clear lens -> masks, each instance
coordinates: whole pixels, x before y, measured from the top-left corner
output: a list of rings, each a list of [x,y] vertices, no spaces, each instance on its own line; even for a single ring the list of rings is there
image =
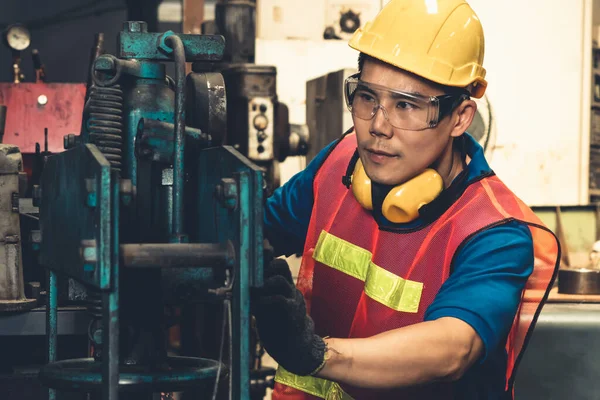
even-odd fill
[[[355,117],[366,120],[371,120],[380,108],[391,125],[397,128],[409,130],[423,130],[436,125],[439,115],[438,102],[433,98],[389,89],[381,86],[363,82],[354,77],[346,79],[346,101],[348,108]]]

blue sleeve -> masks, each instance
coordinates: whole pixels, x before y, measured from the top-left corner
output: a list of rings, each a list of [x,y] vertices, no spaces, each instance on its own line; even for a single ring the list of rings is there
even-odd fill
[[[274,248],[276,256],[297,254],[302,253],[311,216],[314,197],[313,192],[313,183],[316,173],[328,154],[331,148],[337,141],[334,141],[320,151],[304,170],[298,173],[282,186],[276,189],[272,195],[267,199],[264,210],[264,235]]]
[[[533,269],[533,244],[530,230],[525,224],[515,221],[491,228],[475,235],[456,255],[453,271],[426,312],[425,319],[430,321],[444,317],[453,317],[468,323],[478,334],[484,343],[485,351],[482,361],[499,346],[503,346],[510,330],[520,302],[522,291]]]

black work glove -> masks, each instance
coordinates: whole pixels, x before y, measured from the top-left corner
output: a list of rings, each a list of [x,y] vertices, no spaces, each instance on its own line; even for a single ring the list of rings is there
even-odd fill
[[[305,301],[300,291],[295,287],[288,264],[285,260],[275,259],[270,264],[265,266],[265,280],[263,288],[253,289],[251,301],[251,310],[255,317],[260,340],[269,354],[284,368],[288,371],[298,375],[309,375],[317,372],[323,366],[326,346],[322,338],[314,333],[314,321],[307,315]]]

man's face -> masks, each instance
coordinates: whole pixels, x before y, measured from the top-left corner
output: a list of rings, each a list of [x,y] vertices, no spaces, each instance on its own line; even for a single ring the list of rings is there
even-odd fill
[[[371,120],[365,120],[353,116],[353,120],[358,144],[358,151],[366,172],[370,179],[381,184],[396,185],[411,179],[436,162],[448,148],[452,132],[451,118],[445,117],[435,128],[416,131],[404,130],[392,126],[386,119],[383,112],[380,108]],[[360,79],[364,82],[370,83],[401,91],[421,94],[427,96],[445,95],[439,88],[408,73],[387,64],[371,59],[366,59],[364,64]],[[382,94],[378,97],[380,102],[388,111],[398,106],[393,99]]]

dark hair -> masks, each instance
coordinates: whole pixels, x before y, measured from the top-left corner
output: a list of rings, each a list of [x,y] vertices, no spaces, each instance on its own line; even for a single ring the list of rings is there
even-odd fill
[[[358,58],[358,71],[359,75],[361,73],[364,66],[364,63],[367,58],[372,58],[364,53],[360,52]]]
[[[413,73],[406,71],[418,79],[424,81],[433,86],[437,87],[446,94],[458,96],[462,95],[466,95],[468,100],[470,98],[470,94],[465,88],[449,86],[440,84],[426,79]],[[378,60],[360,51],[358,58],[358,73],[361,74],[366,60],[378,61]]]

